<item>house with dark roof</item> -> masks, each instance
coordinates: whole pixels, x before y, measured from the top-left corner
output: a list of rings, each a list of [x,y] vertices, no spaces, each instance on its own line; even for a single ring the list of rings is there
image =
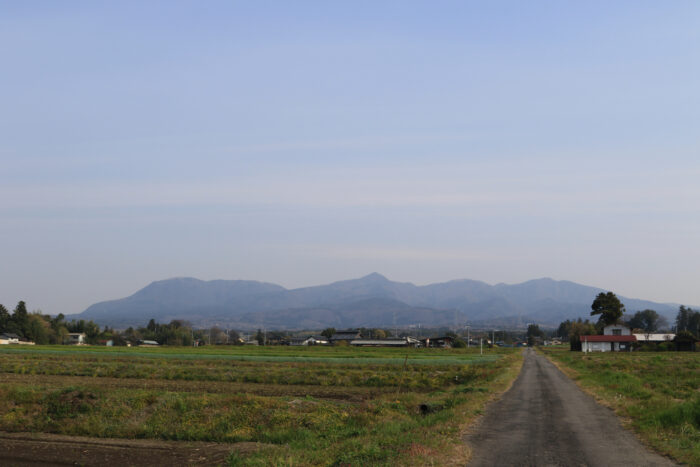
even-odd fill
[[[336,344],[345,343],[349,344],[351,341],[362,338],[359,329],[350,329],[348,330],[340,330],[336,331],[330,339],[330,343],[335,345]]]

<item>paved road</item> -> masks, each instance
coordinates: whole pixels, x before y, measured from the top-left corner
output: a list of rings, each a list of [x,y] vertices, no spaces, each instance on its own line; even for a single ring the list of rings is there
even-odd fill
[[[612,411],[596,403],[594,399],[584,393],[567,377],[548,360],[531,349],[527,349],[522,370],[511,389],[498,401],[491,405],[478,425],[465,440],[474,450],[469,467],[488,466],[664,466],[677,465],[663,457],[650,452],[630,433],[622,428],[619,421]]]

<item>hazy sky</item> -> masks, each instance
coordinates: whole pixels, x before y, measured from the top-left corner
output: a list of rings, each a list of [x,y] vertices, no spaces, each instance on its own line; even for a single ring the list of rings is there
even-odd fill
[[[0,302],[11,309],[20,300],[47,313],[76,313],[95,302],[129,295],[152,281],[183,275],[207,279],[257,279],[296,288],[378,272],[392,279],[420,284],[463,278],[512,283],[546,276],[602,287],[630,297],[700,304],[700,1],[587,1],[379,2],[227,1],[45,2],[20,0],[0,2]]]

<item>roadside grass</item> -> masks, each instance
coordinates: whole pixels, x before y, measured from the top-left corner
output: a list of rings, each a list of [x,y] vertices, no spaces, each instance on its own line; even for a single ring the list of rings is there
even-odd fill
[[[499,351],[481,364],[468,363],[479,356],[463,351],[430,351],[423,354],[417,349],[405,349],[372,349],[363,357],[396,359],[403,353],[401,364],[381,363],[361,364],[354,359],[313,361],[302,360],[257,362],[226,359],[166,358],[162,356],[188,354],[192,349],[171,349],[144,357],[125,354],[73,352],[0,352],[0,431],[25,431],[112,438],[143,438],[231,443],[259,442],[259,449],[251,453],[233,453],[230,465],[435,465],[465,464],[468,454],[460,436],[466,424],[475,418],[492,395],[506,388],[516,376],[523,358],[518,351]],[[255,387],[292,387],[302,380],[307,387],[333,388],[333,395],[366,393],[366,388],[381,388],[381,392],[357,400],[294,395],[257,395]],[[215,384],[218,392],[165,390],[157,384],[191,376],[186,384]],[[99,382],[123,373],[138,383],[138,387],[110,387]],[[33,384],[3,379],[2,374],[48,375],[52,378],[37,378]],[[333,359],[348,353],[326,349],[312,350],[304,354]],[[250,354],[273,355],[265,349],[245,350]],[[246,379],[246,392],[235,392],[241,379]],[[445,364],[445,356],[458,360],[459,364]],[[299,352],[275,351],[286,358]],[[432,355],[434,363],[411,363],[411,359],[429,361]]]
[[[539,350],[553,360],[580,385],[613,409],[640,437],[644,442],[656,450],[688,465],[700,465],[700,353],[682,352],[583,353],[543,347]]]

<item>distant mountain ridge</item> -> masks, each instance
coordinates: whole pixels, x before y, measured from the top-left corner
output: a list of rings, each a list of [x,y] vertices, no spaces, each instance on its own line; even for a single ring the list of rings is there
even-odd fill
[[[456,326],[468,323],[478,325],[522,326],[529,322],[555,326],[563,320],[589,316],[591,304],[597,294],[606,290],[574,283],[544,278],[511,285],[503,283],[492,285],[479,281],[466,279],[420,286],[409,283],[394,282],[376,272],[361,278],[341,281],[323,285],[292,289],[269,283],[243,280],[222,280],[204,281],[193,278],[176,278],[154,282],[129,297],[97,303],[71,318],[93,320],[100,324],[120,328],[143,325],[151,318],[163,323],[175,319],[186,319],[196,326],[217,325],[245,329],[265,327],[269,329],[305,329],[329,327],[381,327],[421,325],[426,326]],[[620,297],[629,312],[650,308],[669,318],[674,317],[679,305]]]

